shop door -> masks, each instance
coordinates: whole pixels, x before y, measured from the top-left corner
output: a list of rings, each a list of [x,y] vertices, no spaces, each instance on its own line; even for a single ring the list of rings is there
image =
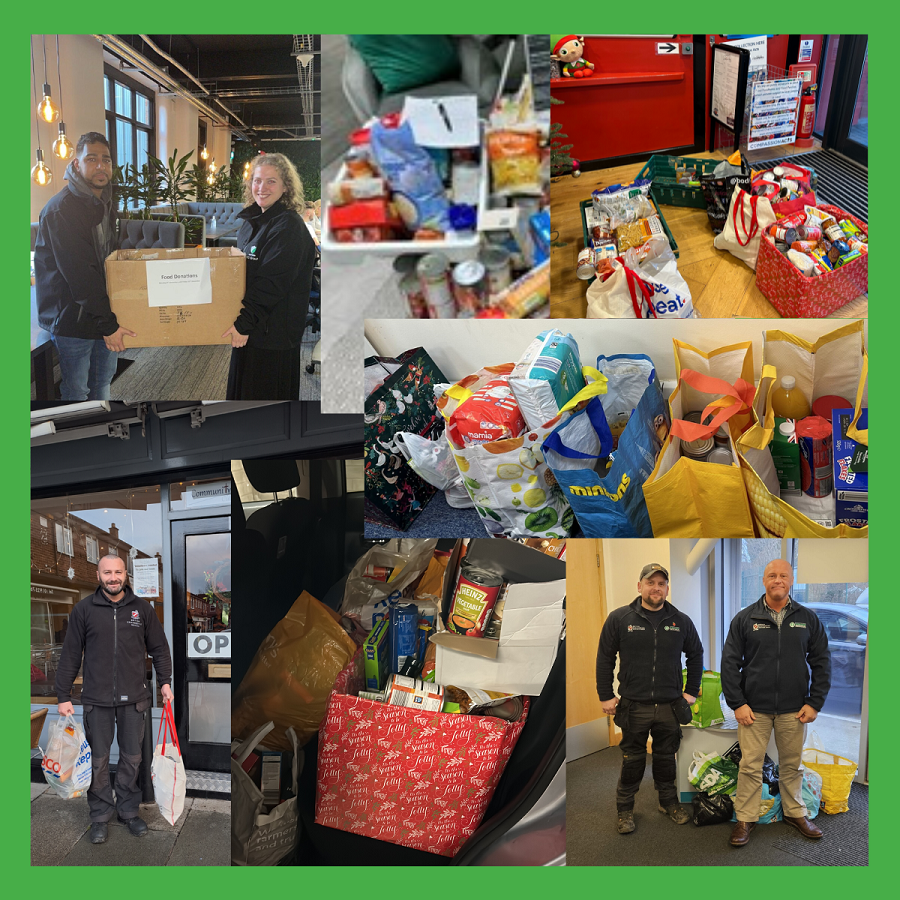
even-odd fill
[[[824,136],[824,146],[837,151],[859,163],[867,166],[868,154],[868,41],[867,35],[845,35],[840,37]]]
[[[704,107],[705,36],[624,36],[586,35],[584,58],[595,65],[594,76],[587,78],[559,78],[551,81],[551,93],[565,105],[553,107],[552,119],[563,124],[563,131],[573,145],[570,154],[584,163],[601,159],[607,165],[627,164],[635,158],[661,152],[683,155],[703,149]],[[700,73],[695,81],[695,65]]]
[[[172,567],[175,721],[186,769],[223,772],[229,770],[231,701],[231,537],[229,516],[173,521],[172,526]]]

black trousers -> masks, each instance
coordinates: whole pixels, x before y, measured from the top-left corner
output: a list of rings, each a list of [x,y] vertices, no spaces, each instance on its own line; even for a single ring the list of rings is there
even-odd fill
[[[232,350],[228,379],[226,399],[232,400],[283,401],[299,399],[301,379],[300,347],[275,350],[245,347]]]
[[[150,704],[150,698],[135,704],[113,707],[85,705],[83,718],[86,736],[91,748],[92,760],[92,773],[91,784],[87,794],[91,822],[108,822],[116,811],[123,820],[138,816],[142,793],[137,784],[142,754],[142,743],[146,717]],[[109,776],[110,747],[115,734],[119,748],[114,799]]]
[[[649,736],[653,738],[652,771],[655,787],[659,795],[660,804],[667,807],[678,802],[675,754],[681,742],[682,732],[670,703],[640,703],[623,698],[618,706],[614,720],[624,732],[620,746],[623,756],[621,773],[617,788],[616,801],[618,810],[632,810],[646,767],[646,747]]]

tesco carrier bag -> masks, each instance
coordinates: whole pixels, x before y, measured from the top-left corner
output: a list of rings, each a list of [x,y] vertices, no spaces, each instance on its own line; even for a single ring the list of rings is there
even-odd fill
[[[47,783],[56,794],[65,799],[72,799],[82,796],[91,785],[91,750],[80,723],[70,714],[55,721],[50,727],[50,739],[42,763],[42,769]]]

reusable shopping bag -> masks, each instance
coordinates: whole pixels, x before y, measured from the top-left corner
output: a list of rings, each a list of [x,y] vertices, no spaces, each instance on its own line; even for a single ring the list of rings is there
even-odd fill
[[[80,723],[71,715],[59,718],[51,725],[49,742],[43,757],[42,768],[46,782],[55,793],[66,800],[82,796],[90,786],[92,773],[91,750]]]
[[[782,800],[780,794],[771,792],[770,787],[767,783],[763,782],[760,797],[760,804],[758,824],[769,824],[783,820],[783,813]],[[736,811],[732,816],[731,822],[737,822]]]
[[[765,230],[777,220],[768,199],[751,195],[736,184],[730,206],[730,211],[723,231],[714,238],[714,246],[718,249],[728,251],[755,271],[760,247],[760,241]]]
[[[597,396],[555,429],[542,444],[544,456],[563,489],[585,537],[649,537],[653,534],[642,488],[654,465],[668,434],[670,424],[669,413],[650,357],[620,355],[598,358],[597,372],[607,378],[606,395]],[[627,420],[614,452],[613,425],[617,431],[623,418]]]
[[[715,170],[713,173],[701,175],[700,181],[707,207],[707,212],[710,225],[716,235],[724,229],[730,208],[735,186],[740,186],[745,192],[749,189],[751,181],[751,168],[745,157],[738,151],[737,155],[740,156],[740,173],[716,175]],[[737,161],[730,157],[727,162],[737,165]]]
[[[526,430],[522,435],[466,446],[453,418],[453,413],[464,405],[470,397],[499,376],[511,373],[515,364],[507,363],[482,369],[448,388],[438,402],[438,407],[448,423],[446,437],[463,482],[489,535],[510,538],[563,538],[569,536],[574,522],[574,515],[560,485],[545,460],[541,448],[543,441],[569,413],[562,412],[539,428]],[[577,402],[583,393],[569,401],[568,407]]]
[[[692,725],[701,729],[724,723],[724,718],[721,707],[720,696],[722,691],[720,674],[706,669],[702,674],[700,692],[691,708],[692,712]],[[686,686],[687,670],[683,668],[683,685]]]
[[[175,726],[170,701],[164,703],[157,741],[151,766],[151,775],[155,799],[161,815],[170,825],[174,825],[183,812],[186,793],[186,775]]]
[[[803,773],[802,784],[802,798],[808,812],[807,818],[812,819],[818,815],[822,801],[823,778],[818,772],[808,767]]]
[[[804,210],[805,206],[817,206],[816,196],[814,191],[817,181],[816,173],[812,169],[788,163],[780,163],[779,166],[784,170],[783,177],[796,182],[800,186],[801,196],[791,200],[780,200],[774,199],[770,201],[773,213],[778,217],[785,217]],[[764,181],[772,176],[772,170],[755,171],[751,184],[751,189],[756,189],[761,187]]]
[[[448,505],[455,508],[472,508],[474,504],[462,482],[462,477],[457,467],[449,445],[443,437],[433,440],[409,433],[400,432],[395,436],[394,443],[406,460],[408,465],[427,482],[443,492]]]
[[[676,340],[674,344],[678,384],[669,399],[671,430],[654,469],[647,479],[643,491],[654,537],[754,537],[754,526],[734,443],[744,427],[751,421],[753,390],[752,343],[748,341],[705,352]],[[734,460],[733,465],[722,465],[686,457],[681,454],[681,439],[690,441],[714,435],[724,423],[727,429]],[[690,411],[714,416],[706,426],[684,420]]]
[[[737,449],[756,530],[756,537],[868,537],[868,526],[854,527],[847,524],[833,525],[834,497],[814,498],[801,494],[792,505],[781,499],[778,479],[770,449],[775,423],[771,395],[783,375],[794,375],[797,387],[811,402],[822,396],[836,395],[856,404],[854,416],[847,434],[852,440],[868,445],[867,429],[857,428],[862,410],[867,406],[867,356],[864,338],[864,322],[856,321],[822,336],[814,344],[781,330],[766,331],[764,335],[762,375],[754,399],[754,423],[738,440]]]
[[[816,733],[812,732],[809,738],[809,745],[802,750],[802,762],[805,768],[818,774],[822,778],[821,795],[821,809],[828,814],[835,814],[849,811],[848,802],[853,780],[857,772],[857,764],[851,760],[825,750]]]
[[[366,360],[367,370],[373,363],[385,379],[366,397],[364,417],[365,520],[407,530],[437,491],[410,468],[394,442],[397,432],[407,432],[430,438],[438,438],[444,429],[436,410],[433,385],[445,382],[445,378],[422,347],[404,352],[397,359],[371,358]]]
[[[604,280],[597,278],[589,286],[587,292],[587,318],[693,318],[694,310],[689,286],[678,271],[676,259],[666,238],[651,239],[643,250],[647,255],[642,257],[634,247],[612,262],[614,272]]]
[[[303,752],[299,748],[294,728],[287,728],[286,736],[292,746],[291,785],[293,796],[273,807],[268,814],[264,810],[264,796],[242,765],[252,752],[263,743],[264,739],[273,729],[274,723],[270,721],[258,727],[244,742],[234,741],[231,747],[232,820],[231,839],[231,862],[236,865],[276,865],[296,847],[300,831],[297,794],[299,776],[304,760]]]
[[[286,730],[294,728],[299,746],[308,742],[316,732],[324,716],[329,694],[336,677],[357,650],[356,645],[340,625],[339,615],[304,591],[285,616],[273,629],[259,647],[247,672],[232,698],[232,736],[243,740],[262,724],[273,720],[274,728],[268,738],[269,748],[285,751],[294,749]]]
[[[688,778],[691,784],[712,796],[724,793],[733,794],[737,787],[738,766],[730,760],[715,753],[705,754],[695,749],[688,770]]]

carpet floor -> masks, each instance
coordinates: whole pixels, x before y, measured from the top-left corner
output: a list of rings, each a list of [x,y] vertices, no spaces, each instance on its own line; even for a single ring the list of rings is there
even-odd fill
[[[636,832],[620,836],[616,829],[615,790],[621,763],[619,748],[609,748],[567,764],[567,865],[661,865],[710,866],[744,865],[767,866],[867,865],[868,827],[867,787],[854,784],[850,802],[852,812],[831,816],[820,813],[815,822],[826,834],[818,843],[805,839],[785,823],[757,826],[748,845],[737,849],[729,844],[731,823],[700,827],[691,824],[676,825],[657,811],[657,796],[653,786],[649,762],[635,805]]]

